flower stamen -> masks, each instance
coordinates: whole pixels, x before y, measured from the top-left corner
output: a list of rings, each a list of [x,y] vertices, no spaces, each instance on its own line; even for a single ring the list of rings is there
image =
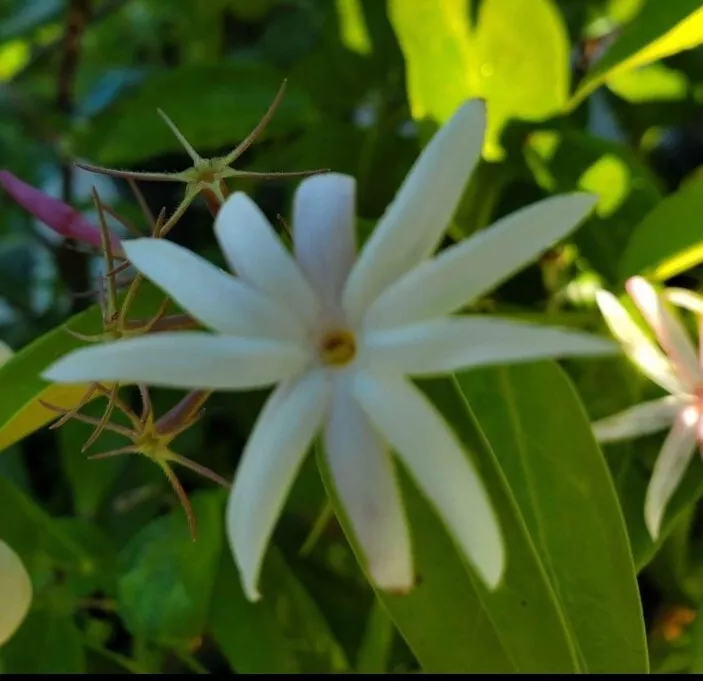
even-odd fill
[[[352,361],[356,354],[356,341],[354,335],[350,332],[346,330],[333,330],[328,332],[323,337],[319,349],[321,359],[324,364],[335,366],[343,366]]]

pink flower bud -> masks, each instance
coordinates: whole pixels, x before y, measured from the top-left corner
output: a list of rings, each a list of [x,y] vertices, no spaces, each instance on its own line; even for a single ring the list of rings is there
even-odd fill
[[[77,210],[60,200],[50,196],[17,178],[7,170],[0,170],[0,184],[11,197],[21,206],[51,229],[65,238],[69,238],[101,249],[102,245],[100,229],[85,219]],[[113,234],[109,234],[115,253],[122,252],[119,238]]]

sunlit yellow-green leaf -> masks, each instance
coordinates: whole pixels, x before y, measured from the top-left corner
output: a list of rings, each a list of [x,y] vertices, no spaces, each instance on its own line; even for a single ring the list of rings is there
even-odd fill
[[[0,428],[0,451],[4,450],[25,437],[38,430],[57,418],[57,412],[49,409],[41,404],[44,402],[65,409],[70,409],[78,405],[85,396],[91,386],[85,385],[69,385],[49,384],[33,399],[22,407]]]
[[[412,0],[391,0],[389,6],[391,19],[405,57],[409,99],[413,116],[417,120],[428,118],[439,123],[444,122],[465,99],[480,97],[487,99],[488,129],[484,152],[486,159],[501,159],[500,134],[511,119],[534,121],[543,120],[562,110],[568,98],[569,82],[568,37],[559,11],[551,0],[493,0],[480,4],[476,26],[471,25],[470,16],[473,5],[465,0]]]
[[[336,0],[337,11],[339,16],[340,26],[340,31],[343,44],[350,50],[362,55],[368,55],[372,50],[371,40],[367,28],[362,5],[360,0]]]
[[[584,79],[570,102],[572,108],[605,82],[624,72],[691,48],[703,43],[703,7],[700,0],[647,0],[639,14],[628,24],[624,27],[618,38],[593,67]]]
[[[444,0],[440,3],[433,0],[389,0],[389,14],[405,58],[408,97],[414,119],[421,120],[428,118],[438,122],[446,121],[464,100],[480,94],[475,61],[472,52],[475,48],[471,35],[468,0]]]
[[[484,150],[487,159],[502,158],[499,139],[504,127],[510,120],[541,121],[560,112],[567,102],[570,84],[569,43],[566,29],[558,9],[551,0],[493,0],[480,5],[476,35],[481,96],[486,98],[489,109],[487,141]]]
[[[14,414],[0,429],[0,452],[37,430],[56,418],[57,414],[42,405],[41,401],[66,409],[76,406],[86,394],[89,386],[83,385],[48,385],[37,398],[27,403]],[[8,346],[0,342],[0,365],[3,365],[13,357],[13,352]]]
[[[609,89],[620,97],[630,102],[635,103],[651,101],[680,101],[688,96],[689,83],[685,75],[678,71],[668,68],[660,63],[654,63],[634,70],[624,71],[611,77],[608,82]]]

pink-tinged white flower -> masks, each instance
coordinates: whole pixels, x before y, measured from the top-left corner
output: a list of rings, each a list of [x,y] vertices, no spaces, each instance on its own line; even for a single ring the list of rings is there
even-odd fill
[[[409,378],[442,374],[480,365],[527,361],[545,357],[612,353],[617,346],[604,338],[490,317],[451,315],[499,283],[575,228],[596,203],[590,194],[573,194],[547,199],[511,215],[472,238],[432,256],[442,238],[481,150],[485,125],[484,107],[479,101],[463,105],[424,150],[358,257],[355,241],[355,180],[335,173],[305,179],[296,192],[293,209],[293,258],[255,204],[241,192],[229,197],[216,218],[215,233],[235,278],[179,246],[162,240],[135,240],[124,245],[133,265],[215,333],[165,333],[76,351],[53,365],[44,375],[53,381],[120,380],[181,387],[238,390],[278,384],[259,417],[243,453],[227,508],[227,532],[248,598],[257,599],[259,573],[266,546],[299,467],[316,434],[322,431],[327,461],[339,495],[363,552],[370,577],[381,588],[404,593],[414,582],[410,537],[390,453],[392,449],[439,514],[459,548],[489,587],[496,587],[504,569],[504,549],[498,522],[475,467],[452,430]]]
[[[0,646],[4,644],[15,632],[26,616],[32,599],[32,585],[28,574],[21,560],[7,544],[0,540]]]
[[[647,527],[653,539],[658,537],[666,507],[691,461],[697,444],[703,446],[703,364],[703,336],[699,338],[700,350],[696,350],[685,328],[668,303],[672,303],[695,312],[703,323],[703,301],[691,292],[679,289],[669,289],[659,293],[642,277],[632,277],[626,284],[627,291],[656,337],[659,346],[648,338],[615,296],[605,291],[597,292],[597,302],[608,326],[622,345],[624,351],[643,373],[667,392],[668,396],[641,404],[592,424],[595,434],[600,443],[632,438],[671,428],[656,461],[646,495],[644,514]]]

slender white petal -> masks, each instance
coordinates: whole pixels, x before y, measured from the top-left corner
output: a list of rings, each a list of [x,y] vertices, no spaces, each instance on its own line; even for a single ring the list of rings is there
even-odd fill
[[[690,390],[695,390],[696,386],[703,382],[703,373],[699,365],[696,351],[686,330],[678,318],[668,309],[665,302],[651,285],[643,277],[632,277],[626,284],[627,291],[654,332],[662,348],[667,354],[682,384]]]
[[[294,310],[297,316],[313,324],[319,311],[319,302],[311,286],[292,255],[288,252],[264,215],[255,203],[245,193],[237,192],[228,198],[218,212],[214,229],[221,248],[230,266],[244,281],[265,294],[288,310]]]
[[[356,184],[353,177],[336,173],[328,173],[304,179],[295,193],[293,208],[293,238],[296,257],[327,311],[336,314],[340,305],[343,288],[356,256],[355,208]]]
[[[303,337],[304,332],[296,318],[287,310],[199,256],[173,242],[161,239],[136,239],[124,243],[123,247],[129,259],[136,268],[163,290],[177,303],[191,315],[210,328],[225,334],[292,340]]]
[[[554,357],[607,355],[616,353],[620,348],[610,340],[591,335],[563,329],[544,327],[492,317],[470,316],[438,319],[370,333],[364,337],[364,347],[372,364],[393,369],[404,374],[415,375],[440,374],[475,366],[530,361]]]
[[[414,578],[410,538],[398,485],[393,472],[393,464],[387,448],[348,389],[346,382],[338,381],[334,391],[330,413],[325,430],[325,448],[334,483],[364,554],[372,579],[380,588],[399,593],[407,592],[413,586]]]
[[[243,452],[227,507],[226,526],[229,543],[239,570],[246,596],[253,601],[259,599],[258,583],[261,566],[267,545],[286,498],[302,462],[315,435],[320,429],[330,398],[330,382],[322,371],[313,371],[293,380],[281,383],[270,397],[260,415]]]
[[[698,413],[695,407],[689,407],[681,412],[665,441],[654,467],[652,475],[647,491],[645,501],[645,521],[650,534],[655,541],[658,536],[666,507],[674,492],[681,480],[694,454],[697,434]]]
[[[663,289],[661,293],[666,300],[672,304],[690,311],[699,316],[703,316],[703,297],[690,290],[673,287]]]
[[[204,389],[236,390],[267,386],[298,373],[308,361],[306,351],[296,344],[283,342],[222,336],[200,332],[163,332],[120,341],[81,348],[62,357],[42,374],[45,379],[61,383],[81,383],[87,381],[118,381],[122,383],[141,383],[158,386]]]
[[[0,543],[0,646],[4,644],[16,631],[26,616],[32,600],[32,584],[29,576],[21,560],[11,548],[1,540]]]
[[[653,433],[671,426],[679,413],[693,398],[681,395],[673,395],[636,405],[612,416],[601,419],[592,424],[594,435],[599,442],[609,442],[632,438]]]
[[[596,203],[597,197],[583,193],[572,193],[548,198],[511,214],[466,240],[442,252],[436,257],[419,265],[386,289],[370,307],[364,323],[370,328],[387,328],[452,313],[493,288],[532,261],[547,248],[574,231]]]
[[[455,435],[436,410],[415,386],[401,378],[361,371],[354,377],[353,386],[354,394],[371,421],[394,449],[414,478],[418,486],[432,503],[462,552],[490,588],[495,588],[501,579],[504,567],[504,549],[499,524],[482,482]]]
[[[596,301],[605,320],[612,333],[622,345],[624,351],[633,363],[637,365],[646,376],[670,393],[678,393],[685,392],[685,388],[680,381],[668,359],[634,321],[628,312],[615,296],[604,290],[599,290],[596,294]]]
[[[672,304],[690,311],[695,314],[698,328],[698,354],[700,367],[703,367],[703,297],[687,289],[673,288],[666,288],[661,292],[665,299]]]
[[[469,177],[480,157],[485,129],[485,107],[483,101],[473,100],[462,105],[447,123],[437,132],[416,161],[395,198],[386,211],[363,249],[344,290],[343,303],[353,323],[358,321],[366,308],[382,290],[433,252],[440,241],[455,211]]]

